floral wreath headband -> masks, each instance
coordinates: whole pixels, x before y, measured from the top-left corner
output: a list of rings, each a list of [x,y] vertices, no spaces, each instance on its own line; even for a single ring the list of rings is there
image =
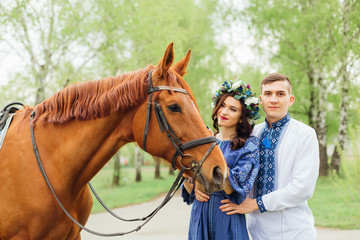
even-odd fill
[[[238,100],[242,99],[246,107],[246,109],[250,110],[250,114],[248,118],[248,122],[249,122],[251,126],[255,126],[256,120],[260,118],[259,99],[255,94],[252,89],[250,85],[246,85],[243,81],[236,78],[233,83],[231,80],[227,81],[227,80],[219,86],[217,87],[216,92],[214,97],[212,97],[212,107],[214,108],[218,99],[223,93],[230,92],[234,92],[236,93],[234,97],[234,98]]]

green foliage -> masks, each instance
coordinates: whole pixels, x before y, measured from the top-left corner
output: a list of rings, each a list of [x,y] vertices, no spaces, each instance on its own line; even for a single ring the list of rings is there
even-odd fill
[[[175,62],[183,58],[188,50],[192,49],[192,55],[185,78],[193,91],[197,100],[200,111],[206,119],[210,119],[211,87],[214,80],[223,78],[224,68],[221,59],[224,53],[224,49],[214,42],[214,31],[212,27],[212,21],[211,17],[217,3],[211,0],[203,1],[201,5],[192,0],[180,1],[160,1],[150,0],[148,1],[142,1],[136,4],[131,1],[107,1],[105,4],[100,1],[95,9],[105,8],[106,15],[99,13],[99,17],[104,17],[101,22],[107,22],[103,29],[102,27],[103,35],[108,41],[106,46],[95,64],[107,72],[112,75],[134,70],[145,66],[148,64],[156,65],[164,53],[166,47],[170,42],[174,42]],[[112,21],[106,21],[109,17]]]
[[[320,145],[320,174],[326,175],[327,171],[326,164],[328,159],[326,148],[328,143],[342,144],[347,133],[341,129],[348,127],[347,122],[354,122],[354,115],[350,114],[357,106],[351,103],[358,102],[358,94],[352,89],[358,89],[359,83],[356,79],[359,75],[360,43],[359,39],[360,33],[360,2],[355,0],[305,1],[276,0],[272,1],[262,0],[250,0],[248,6],[244,9],[242,20],[248,21],[250,28],[256,35],[258,43],[266,43],[266,47],[272,57],[270,62],[278,67],[278,71],[284,73],[289,76],[293,86],[293,94],[296,98],[295,104],[289,109],[291,116],[311,125],[317,132]],[[341,107],[342,102],[349,108]],[[259,48],[263,48],[264,44],[259,44]],[[349,94],[346,89],[350,89]]]
[[[96,18],[91,12],[84,1],[69,1],[65,0],[57,1],[36,1],[20,0],[9,4],[0,5],[0,18],[5,20],[0,25],[0,31],[3,32],[1,42],[5,52],[17,55],[17,68],[10,76],[10,84],[18,90],[12,93],[13,98],[17,98],[17,92],[23,92],[32,93],[35,97],[27,99],[26,103],[28,104],[35,99],[35,104],[48,97],[68,84],[77,75],[81,76],[80,71],[98,50],[101,45],[100,37],[96,33],[93,28]],[[73,67],[68,67],[70,62]]]
[[[334,45],[332,31],[329,31],[328,25],[334,25],[334,18],[330,13],[335,11],[336,7],[334,1],[328,2],[313,1],[308,3],[301,1],[270,1],[261,0],[259,1],[250,1],[250,5],[244,12],[251,21],[251,26],[255,27],[258,39],[267,41],[272,52],[272,62],[278,64],[280,68],[279,71],[284,73],[290,77],[294,87],[294,95],[298,97],[295,104],[291,109],[296,109],[295,116],[298,118],[307,118],[310,111],[309,95],[310,90],[315,91],[309,81],[309,74],[322,74],[330,72],[335,63],[333,45]]]
[[[9,33],[1,36],[7,41],[2,43],[15,43],[9,50],[19,56],[21,67],[11,77],[10,85],[18,90],[9,94],[8,99],[18,99],[18,92],[27,92],[27,96],[22,97],[27,104],[36,100],[34,96],[37,91],[42,93],[42,98],[47,98],[72,82],[103,78],[110,75],[115,75],[144,67],[148,64],[156,65],[164,53],[166,47],[170,42],[174,42],[175,62],[183,58],[188,50],[192,49],[192,56],[188,69],[188,73],[185,78],[195,94],[200,111],[209,123],[212,84],[223,78],[225,70],[222,59],[225,52],[224,47],[214,41],[215,34],[213,17],[219,3],[214,0],[205,0],[200,2],[193,0],[178,1],[154,0],[133,2],[128,0],[122,1],[114,0],[96,1],[73,1],[63,0],[54,2],[21,0],[7,6],[0,5],[1,19],[5,19],[0,23],[1,31]],[[222,11],[226,11],[226,7],[221,7]],[[25,26],[28,31],[26,35]]]

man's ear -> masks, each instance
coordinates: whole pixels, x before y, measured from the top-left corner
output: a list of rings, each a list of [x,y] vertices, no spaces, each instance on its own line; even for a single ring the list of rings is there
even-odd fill
[[[292,95],[290,95],[290,98],[289,107],[292,106],[295,101],[295,97]]]

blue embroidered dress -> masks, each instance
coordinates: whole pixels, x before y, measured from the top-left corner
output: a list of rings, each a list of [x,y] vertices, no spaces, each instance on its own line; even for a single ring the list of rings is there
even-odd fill
[[[218,141],[221,150],[227,162],[229,169],[229,181],[235,192],[228,195],[223,191],[210,194],[210,199],[206,202],[200,202],[195,199],[194,190],[190,195],[183,186],[182,193],[183,200],[189,205],[193,203],[191,214],[188,238],[190,240],[238,240],[249,239],[248,233],[246,227],[245,215],[241,214],[227,215],[220,210],[221,200],[228,199],[237,204],[243,202],[253,186],[255,180],[259,169],[259,139],[251,135],[247,140],[242,148],[235,150],[230,150],[230,141]]]

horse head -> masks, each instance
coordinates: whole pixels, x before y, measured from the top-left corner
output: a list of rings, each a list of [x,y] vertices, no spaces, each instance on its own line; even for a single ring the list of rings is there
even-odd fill
[[[135,140],[139,146],[151,154],[163,158],[169,162],[173,162],[173,166],[178,169],[186,167],[185,175],[195,178],[198,186],[204,192],[211,193],[223,189],[228,173],[226,162],[219,147],[214,144],[204,141],[201,146],[196,144],[180,153],[176,150],[177,146],[190,142],[194,143],[198,139],[211,138],[212,134],[207,128],[201,116],[193,95],[189,87],[183,79],[190,59],[191,50],[189,50],[185,57],[172,66],[174,58],[173,45],[172,42],[167,48],[164,55],[159,62],[157,66],[150,67],[149,77],[149,89],[161,88],[150,92],[149,90],[150,99],[148,103],[143,103],[137,111],[134,118],[133,129]],[[165,132],[166,125],[169,125],[170,131]],[[150,109],[148,114],[146,114],[148,105]],[[195,165],[199,167],[190,167]]]

